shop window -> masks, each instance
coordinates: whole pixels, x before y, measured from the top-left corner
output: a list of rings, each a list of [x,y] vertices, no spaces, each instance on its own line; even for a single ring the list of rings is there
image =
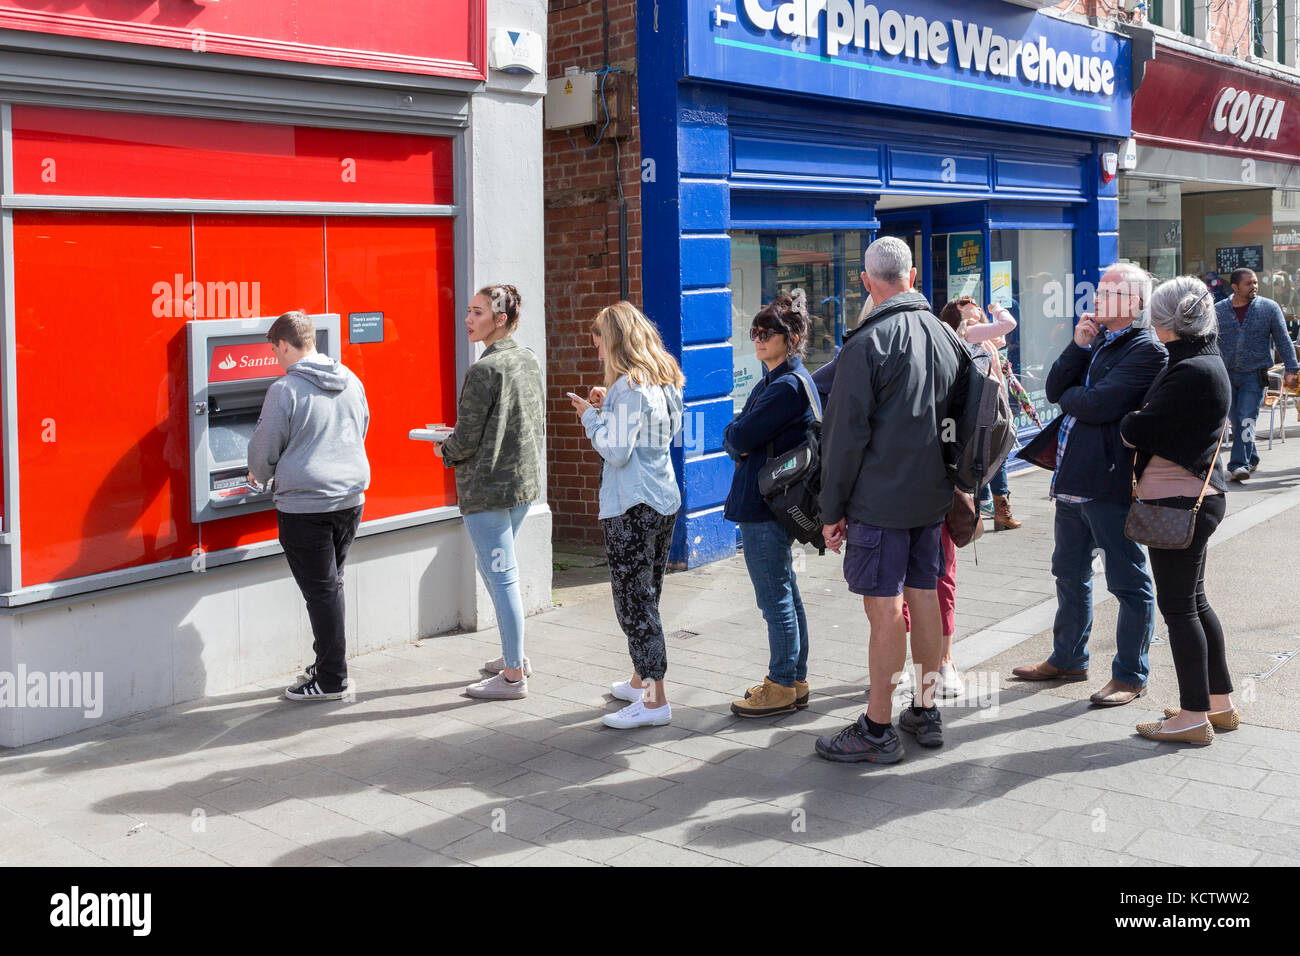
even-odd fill
[[[1059,414],[1059,407],[1048,402],[1046,395],[1046,375],[1072,337],[1075,318],[1075,278],[1073,273],[1072,234],[1070,230],[992,230],[989,257],[991,289],[988,298],[1006,307],[1018,321],[1018,327],[1007,339],[1007,357],[1025,388],[1041,422],[1045,424]],[[1019,428],[1033,427],[1033,420],[1016,406],[1016,423]]]
[[[1123,176],[1121,182],[1127,199],[1120,205],[1120,259],[1138,264],[1160,281],[1175,277],[1183,272],[1182,239],[1182,197],[1180,184]]]
[[[731,233],[732,340],[734,381],[732,396],[738,414],[764,370],[754,353],[749,333],[753,317],[781,292],[803,297],[807,305],[811,326],[805,364],[815,370],[833,359],[847,331],[857,325],[865,299],[860,277],[863,253],[869,242],[869,234],[857,232],[782,234],[740,231]]]

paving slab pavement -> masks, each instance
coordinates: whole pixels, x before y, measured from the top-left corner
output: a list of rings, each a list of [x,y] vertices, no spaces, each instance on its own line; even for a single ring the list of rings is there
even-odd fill
[[[1298,661],[1277,656],[1300,646],[1292,620],[1290,544],[1300,530],[1300,427],[1289,441],[1267,453],[1259,475],[1231,492],[1229,516],[1210,553],[1208,593],[1230,628],[1231,660],[1248,724],[1206,748],[1170,747],[1136,737],[1132,726],[1177,699],[1166,644],[1153,645],[1152,695],[1126,708],[1096,710],[1083,700],[1092,685],[1026,685],[1009,682],[1010,666],[1045,657],[1054,602],[1050,575],[1051,513],[1045,472],[1013,477],[1011,498],[1024,529],[986,536],[959,554],[957,660],[968,672],[971,694],[944,709],[945,746],[926,751],[905,740],[906,760],[889,768],[831,764],[814,756],[813,740],[853,719],[864,708],[868,633],[861,605],[843,586],[838,557],[804,554],[799,578],[812,630],[810,709],[763,722],[735,719],[726,704],[765,673],[766,634],[740,557],[667,577],[662,608],[669,637],[672,725],[627,733],[603,728],[599,717],[616,708],[607,685],[628,675],[627,652],[598,562],[582,561],[557,574],[557,608],[529,619],[529,654],[536,670],[525,701],[475,702],[460,692],[499,651],[495,631],[446,635],[352,660],[355,701],[299,705],[276,697],[291,676],[0,754],[0,862],[11,865],[640,865],[1259,866],[1300,864],[1300,730],[1295,703]],[[1114,600],[1098,603],[1092,650],[1100,679],[1113,648]]]

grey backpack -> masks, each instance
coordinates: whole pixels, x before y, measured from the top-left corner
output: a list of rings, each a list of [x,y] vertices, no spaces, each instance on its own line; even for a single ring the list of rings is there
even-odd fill
[[[977,496],[1004,464],[1015,442],[1016,430],[1006,390],[992,370],[992,359],[985,349],[972,346],[957,337],[947,325],[939,322],[950,336],[961,357],[961,368],[949,406],[949,420],[940,422],[940,434],[949,476],[958,489]]]

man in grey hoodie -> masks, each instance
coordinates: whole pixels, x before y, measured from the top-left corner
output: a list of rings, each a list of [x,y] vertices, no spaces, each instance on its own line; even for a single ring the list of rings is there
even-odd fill
[[[278,317],[267,334],[276,358],[287,374],[269,387],[248,451],[250,477],[261,484],[274,477],[273,496],[277,511],[279,537],[292,573],[305,599],[313,631],[315,659],[296,684],[283,692],[291,700],[341,700],[347,687],[343,567],[360,522],[371,470],[363,446],[370,418],[363,385],[344,365],[316,351],[314,322],[304,312],[294,310]]]

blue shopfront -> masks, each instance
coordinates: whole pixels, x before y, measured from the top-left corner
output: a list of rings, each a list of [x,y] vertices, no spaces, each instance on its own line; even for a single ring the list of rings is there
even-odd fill
[[[828,362],[867,304],[859,277],[863,250],[877,235],[896,235],[911,243],[919,273],[917,285],[937,311],[949,298],[967,294],[1006,305],[1020,323],[1008,343],[1010,358],[1045,423],[1056,413],[1042,392],[1046,370],[1070,336],[1076,313],[1099,268],[1116,260],[1118,216],[1114,170],[1106,159],[1130,133],[1133,66],[1128,38],[1051,17],[1002,0],[913,0],[869,4],[859,0],[654,0],[638,4],[638,72],[641,139],[644,306],[683,363],[693,433],[676,462],[683,486],[683,507],[673,559],[692,566],[735,554],[736,532],[721,514],[734,466],[721,449],[721,432],[742,405],[759,372],[746,331],[753,315],[778,292],[801,290],[813,321],[808,364]]]

